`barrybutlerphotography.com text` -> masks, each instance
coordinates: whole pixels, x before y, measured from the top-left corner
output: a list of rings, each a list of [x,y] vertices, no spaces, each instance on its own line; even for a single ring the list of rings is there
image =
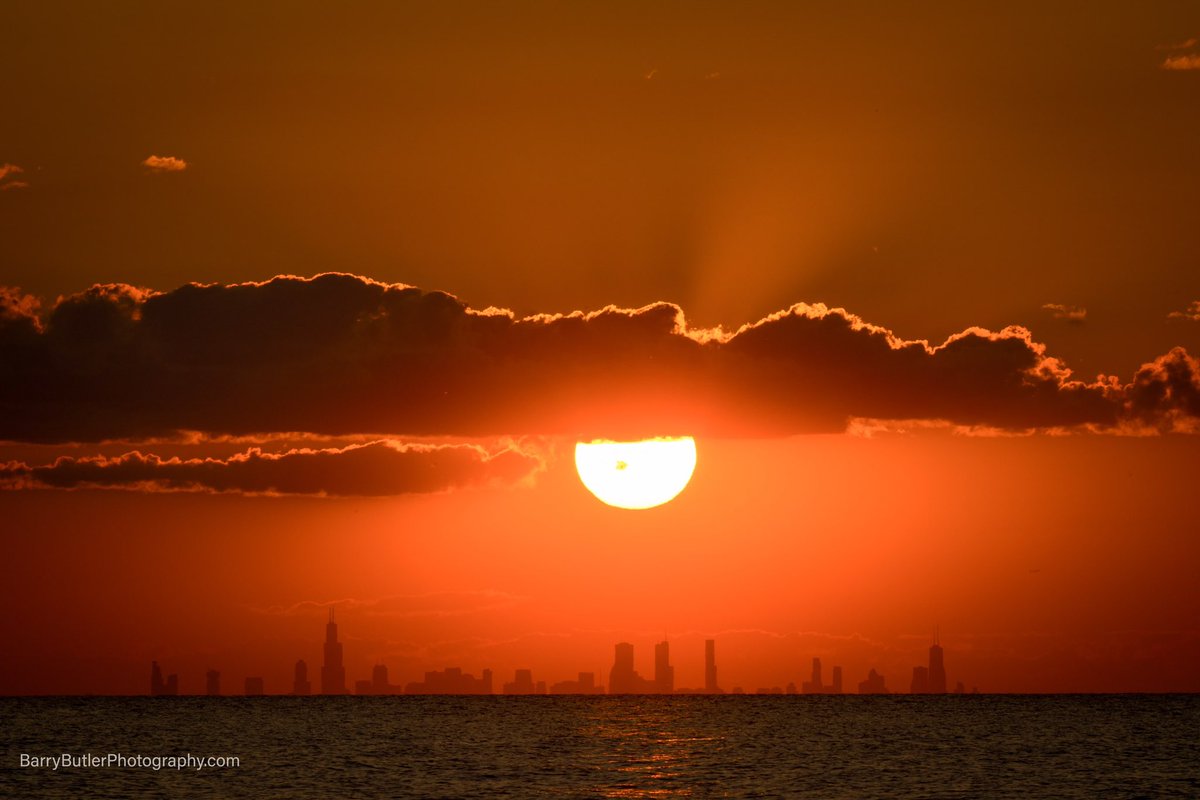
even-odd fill
[[[44,769],[55,771],[71,769],[134,769],[190,771],[201,771],[207,769],[223,769],[240,767],[240,756],[200,756],[189,753],[169,755],[155,755],[112,753],[100,754],[94,753],[42,755],[20,753],[18,763],[21,768]]]

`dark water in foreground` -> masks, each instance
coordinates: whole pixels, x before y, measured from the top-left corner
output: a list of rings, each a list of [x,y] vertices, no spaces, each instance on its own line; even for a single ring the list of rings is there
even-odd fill
[[[1009,696],[863,697],[728,696],[724,697],[632,697],[52,698],[0,698],[4,760],[0,775],[0,796],[7,798],[146,797],[267,798],[412,797],[552,797],[1031,798],[1200,797],[1200,696]],[[129,767],[21,768],[21,755],[94,754],[103,758],[110,752],[131,756],[238,756],[240,767],[175,770]]]

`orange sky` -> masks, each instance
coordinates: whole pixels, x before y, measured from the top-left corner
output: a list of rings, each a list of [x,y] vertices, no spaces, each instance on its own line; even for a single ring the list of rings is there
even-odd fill
[[[6,685],[15,691],[144,691],[145,665],[153,657],[181,674],[185,691],[200,691],[204,669],[215,665],[235,687],[245,674],[261,674],[276,691],[286,690],[295,658],[319,665],[325,604],[337,601],[350,676],[364,679],[375,662],[388,663],[395,683],[443,666],[490,667],[507,680],[518,666],[553,682],[587,669],[607,675],[613,642],[629,639],[638,646],[640,670],[651,672],[651,645],[666,635],[673,643],[679,685],[702,684],[702,639],[717,637],[724,688],[799,684],[813,655],[844,666],[848,685],[874,666],[903,690],[937,623],[941,628],[950,678],[991,691],[1195,690],[1197,596],[1190,576],[1198,553],[1184,516],[1198,452],[1183,438],[971,438],[937,434],[919,437],[808,436],[781,440],[701,442],[698,474],[680,499],[656,510],[629,513],[598,504],[579,484],[562,446],[534,487],[465,490],[396,498],[288,499],[117,491],[5,492],[0,497],[11,528],[8,592],[20,613],[5,614],[0,634],[21,645],[6,652]]]
[[[1200,194],[1200,68],[1200,12],[1192,5],[1007,4],[1002,8],[877,4],[387,4],[127,5],[124,10],[18,2],[0,67],[0,506],[2,529],[0,693],[144,693],[153,658],[193,693],[214,666],[232,692],[252,673],[284,692],[297,657],[317,671],[327,605],[337,605],[351,681],[386,662],[396,683],[450,665],[508,680],[519,666],[550,682],[594,670],[606,683],[615,641],[634,642],[642,674],[652,672],[652,644],[669,638],[679,686],[702,684],[703,639],[716,637],[722,685],[750,690],[805,680],[812,657],[843,666],[851,688],[874,666],[902,691],[939,625],[950,679],[988,691],[1200,691],[1200,596],[1191,573],[1200,559],[1190,498],[1200,456]],[[576,435],[696,434],[700,460],[691,486],[672,504],[640,513],[604,507],[579,484],[570,458]]]

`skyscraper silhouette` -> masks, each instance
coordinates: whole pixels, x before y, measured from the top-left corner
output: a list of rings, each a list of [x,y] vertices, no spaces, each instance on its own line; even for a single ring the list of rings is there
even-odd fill
[[[941,646],[939,634],[935,628],[934,641],[929,650],[928,685],[928,692],[937,694],[946,693],[947,689],[947,682],[943,658],[943,650]]]
[[[888,694],[885,682],[884,676],[880,674],[872,667],[866,679],[859,683],[859,694]]]
[[[378,664],[373,667],[371,683],[372,689],[375,693],[383,694],[389,692],[391,687],[389,678],[388,669],[385,664]]]
[[[813,657],[812,662],[811,680],[802,682],[801,689],[802,694],[841,694],[843,690],[842,683],[842,669],[839,665],[832,668],[832,683],[827,685],[823,683],[822,666],[820,657]]]
[[[626,694],[638,692],[640,688],[636,684],[641,683],[633,667],[634,657],[634,646],[630,643],[622,642],[615,645],[615,651],[614,664],[610,672],[609,689],[609,694]]]
[[[670,662],[668,641],[663,641],[655,646],[655,674],[654,681],[657,692],[671,695],[674,691],[674,669]]]
[[[161,669],[156,661],[152,661],[150,693],[153,696],[174,696],[178,694],[178,678],[177,674],[170,674],[164,682]]]
[[[329,610],[329,618],[326,628],[326,637],[324,645],[324,661],[321,671],[321,690],[323,694],[346,694],[346,682],[342,646],[337,637],[337,625],[335,621],[334,610],[331,606]]]
[[[546,685],[544,681],[533,681],[531,669],[516,669],[514,681],[503,684],[502,693],[508,695],[521,695],[546,694]]]
[[[824,693],[825,689],[822,682],[822,667],[820,657],[814,657],[812,660],[812,665],[811,680],[802,683],[802,692],[805,694],[820,694]]]
[[[705,693],[721,693],[717,680],[717,668],[715,662],[715,640],[709,639],[705,641]]]
[[[311,694],[311,683],[307,676],[307,665],[305,661],[301,659],[296,662],[294,670],[294,681],[292,694],[300,696]]]
[[[220,695],[220,672],[214,669],[209,669],[206,674],[206,694],[210,696],[215,696]]]
[[[552,684],[549,688],[549,694],[603,694],[603,688],[595,683],[595,674],[591,672],[580,672],[576,681],[563,681]]]
[[[914,666],[913,673],[910,689],[910,694],[922,694],[929,693],[929,669],[924,666]]]
[[[460,668],[453,667],[440,671],[425,672],[425,681],[408,683],[403,690],[407,694],[431,694],[444,695],[493,694],[493,675],[491,669],[483,669],[481,678],[476,678],[470,674],[464,674]]]

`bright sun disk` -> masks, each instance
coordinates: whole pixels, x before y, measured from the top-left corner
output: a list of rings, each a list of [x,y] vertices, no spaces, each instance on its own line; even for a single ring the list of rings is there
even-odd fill
[[[646,509],[661,505],[675,498],[688,484],[696,466],[696,445],[692,437],[650,439],[631,442],[594,441],[576,443],[575,455],[577,471],[584,486],[605,504],[626,509]]]

